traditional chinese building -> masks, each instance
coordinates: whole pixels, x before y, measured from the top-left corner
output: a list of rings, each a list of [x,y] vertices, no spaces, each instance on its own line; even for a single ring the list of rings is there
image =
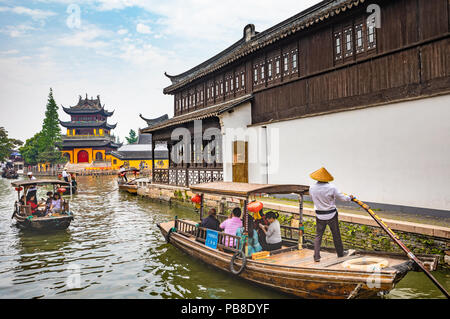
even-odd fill
[[[311,184],[310,173],[324,165],[332,172],[341,190],[353,193],[370,202],[407,207],[450,211],[450,188],[446,186],[450,177],[450,148],[446,146],[450,136],[450,106],[450,73],[449,0],[381,0],[377,1],[351,0],[325,0],[261,32],[256,32],[254,25],[247,25],[241,38],[231,46],[197,66],[175,76],[168,76],[172,83],[163,92],[173,96],[174,117],[142,131],[153,135],[153,141],[165,141],[170,148],[180,147],[178,141],[173,141],[172,132],[183,127],[193,133],[196,119],[202,121],[204,134],[207,128],[220,128],[222,132],[222,147],[215,150],[224,160],[212,163],[185,161],[171,163],[168,170],[155,171],[154,182],[183,186],[222,178],[226,181],[277,184]],[[181,148],[174,153],[186,153],[186,148]],[[205,139],[203,147],[210,143]],[[189,154],[195,158],[196,151]]]
[[[60,121],[60,124],[67,129],[67,133],[64,137],[60,149],[63,155],[73,164],[99,162],[103,162],[107,160],[107,156],[110,152],[118,149],[122,145],[115,143],[115,138],[111,133],[117,124],[112,125],[108,123],[108,119],[115,113],[107,111],[100,101],[100,95],[95,99],[89,99],[87,94],[85,100],[80,96],[77,105],[67,108],[63,107],[64,112],[71,116],[71,120],[67,122]]]

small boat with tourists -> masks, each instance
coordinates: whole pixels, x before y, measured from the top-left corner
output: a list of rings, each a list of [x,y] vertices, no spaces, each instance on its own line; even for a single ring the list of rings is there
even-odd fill
[[[167,242],[184,252],[223,271],[233,274],[238,278],[302,298],[348,299],[373,297],[383,293],[388,293],[410,271],[418,271],[416,264],[404,254],[383,252],[349,250],[344,257],[337,257],[334,249],[322,248],[322,260],[316,263],[313,258],[314,252],[312,245],[304,239],[303,214],[303,196],[308,195],[309,187],[301,185],[269,185],[225,182],[216,182],[191,186],[191,190],[199,199],[197,203],[202,219],[204,207],[204,194],[227,198],[237,199],[242,207],[243,236],[235,236],[222,232],[213,232],[200,226],[198,221],[176,219],[158,225]],[[249,211],[247,207],[255,202],[248,202],[252,197],[265,194],[297,194],[299,198],[299,212],[291,215],[299,224],[281,225],[282,246],[279,250],[255,253],[251,256],[247,256]],[[439,258],[437,255],[417,255],[430,271],[436,270]],[[218,218],[227,219],[225,215],[219,213]]]
[[[18,181],[10,184],[14,187],[18,195],[18,199],[15,203],[12,218],[16,220],[16,224],[19,228],[40,231],[67,229],[74,218],[73,214],[70,210],[69,201],[61,198],[61,194],[65,193],[70,184],[64,181],[54,180],[35,179],[35,180]],[[57,212],[50,212],[48,207],[44,201],[35,204],[37,207],[33,213],[31,198],[37,196],[37,187],[47,187],[51,186],[53,190],[52,194],[58,194],[61,199],[60,208]]]

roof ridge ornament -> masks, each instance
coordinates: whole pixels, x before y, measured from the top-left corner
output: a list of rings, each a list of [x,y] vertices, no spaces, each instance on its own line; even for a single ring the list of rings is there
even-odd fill
[[[253,24],[249,24],[245,26],[243,32],[243,37],[245,41],[246,42],[250,41],[255,35],[255,25]]]

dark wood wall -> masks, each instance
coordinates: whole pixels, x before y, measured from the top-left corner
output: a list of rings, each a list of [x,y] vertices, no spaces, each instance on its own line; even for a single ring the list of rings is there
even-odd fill
[[[450,65],[449,21],[450,0],[382,0],[376,2],[381,8],[381,28],[375,30],[374,42],[368,43],[366,20],[369,14],[365,12],[368,4],[358,6],[312,28],[275,43],[258,52],[183,89],[175,95],[175,115],[191,112],[197,109],[217,104],[250,93],[255,95],[252,110],[253,123],[258,123],[375,104],[449,91],[450,85],[449,75]],[[177,100],[191,96],[198,97],[198,91],[203,91],[203,100],[196,100],[195,106],[191,102],[183,108],[177,107]],[[347,34],[351,35],[351,51],[345,51],[345,38]],[[341,57],[336,50],[336,37],[341,39]],[[219,91],[207,98],[207,89],[211,86]],[[364,41],[358,42],[358,29],[362,30]],[[242,89],[241,78],[245,75],[245,87]],[[236,87],[236,76],[240,82]],[[233,90],[231,90],[231,79],[233,79]],[[275,73],[278,66],[281,73]],[[226,82],[228,82],[228,92],[226,92]],[[255,69],[258,75],[255,80]]]

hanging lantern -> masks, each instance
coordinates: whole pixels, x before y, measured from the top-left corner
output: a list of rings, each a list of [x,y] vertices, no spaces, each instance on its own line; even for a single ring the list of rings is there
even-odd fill
[[[247,206],[247,210],[250,212],[257,213],[263,209],[263,204],[261,202],[256,201],[249,203]]]
[[[59,193],[65,193],[66,191],[66,189],[64,188],[60,188],[56,191]]]
[[[192,202],[198,204],[202,203],[201,202],[201,196],[197,194],[195,195],[191,198],[191,200]]]

